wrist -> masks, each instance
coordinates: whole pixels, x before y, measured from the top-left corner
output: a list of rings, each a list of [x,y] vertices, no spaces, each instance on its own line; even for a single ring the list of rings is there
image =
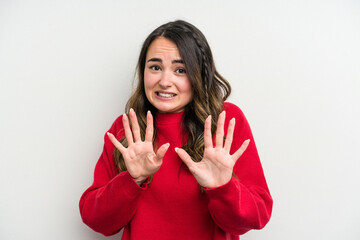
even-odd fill
[[[226,183],[222,185],[214,187],[208,187],[210,188],[204,187],[201,188],[203,189],[207,192],[215,192],[230,191],[234,191],[232,190],[226,190],[228,189],[235,184],[237,183],[235,182],[239,182],[238,180],[233,177],[232,177],[229,182]]]
[[[133,178],[134,181],[140,186],[145,182],[147,178],[135,178],[137,179]]]
[[[208,189],[212,189],[217,188],[223,186],[227,184],[231,181],[232,176],[230,175],[231,176],[221,178],[219,179],[215,179],[217,180],[210,183],[212,184],[207,184],[201,185],[203,188]]]

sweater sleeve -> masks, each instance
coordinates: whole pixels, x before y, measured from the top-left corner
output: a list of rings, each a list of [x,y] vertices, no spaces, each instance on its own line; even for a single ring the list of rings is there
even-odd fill
[[[270,219],[273,203],[264,175],[254,140],[248,123],[244,115],[238,107],[227,102],[224,106],[226,113],[225,132],[227,132],[227,127],[230,120],[234,117],[236,121],[233,143],[231,149],[231,154],[237,150],[246,139],[250,139],[250,144],[244,153],[237,161],[234,167],[234,172],[236,176],[231,179],[227,184],[213,189],[205,189],[209,199],[209,203],[208,207],[211,215],[216,224],[222,229],[227,232],[234,235],[241,235],[252,229],[260,229],[264,227]]]
[[[147,187],[146,183],[141,187],[135,182],[127,171],[122,172],[118,174],[113,155],[114,147],[106,133],[105,135],[103,151],[95,167],[94,178],[93,184],[85,191],[81,197],[79,205],[81,217],[84,223],[94,230],[107,236],[112,235],[118,232],[126,225],[127,225],[135,213],[140,196],[142,191],[145,191]],[[122,121],[121,115],[113,124],[109,131],[112,133],[119,139],[123,136]]]

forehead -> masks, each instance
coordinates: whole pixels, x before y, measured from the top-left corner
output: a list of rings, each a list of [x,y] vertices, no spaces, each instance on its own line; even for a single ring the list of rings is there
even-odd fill
[[[172,58],[181,59],[181,57],[178,49],[176,44],[172,41],[166,38],[162,37],[158,37],[151,43],[149,47],[146,55],[146,59],[148,59],[154,57],[168,57]]]

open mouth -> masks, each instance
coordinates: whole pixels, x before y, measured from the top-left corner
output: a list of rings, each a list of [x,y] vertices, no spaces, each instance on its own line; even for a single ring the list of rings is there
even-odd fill
[[[176,94],[172,93],[157,92],[156,91],[156,95],[160,97],[166,98],[170,98],[176,96]]]

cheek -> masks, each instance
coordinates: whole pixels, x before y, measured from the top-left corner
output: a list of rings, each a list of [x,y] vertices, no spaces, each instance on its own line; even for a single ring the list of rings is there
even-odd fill
[[[144,84],[145,92],[150,91],[153,86],[151,79],[151,78],[147,72],[145,70],[144,75]]]
[[[188,98],[191,100],[193,96],[192,87],[190,81],[191,80],[187,80],[187,82],[186,80],[182,86],[180,86],[181,90],[186,96]]]
[[[186,92],[192,95],[192,87],[191,83],[189,79],[187,79],[187,82],[186,80],[184,88]]]

